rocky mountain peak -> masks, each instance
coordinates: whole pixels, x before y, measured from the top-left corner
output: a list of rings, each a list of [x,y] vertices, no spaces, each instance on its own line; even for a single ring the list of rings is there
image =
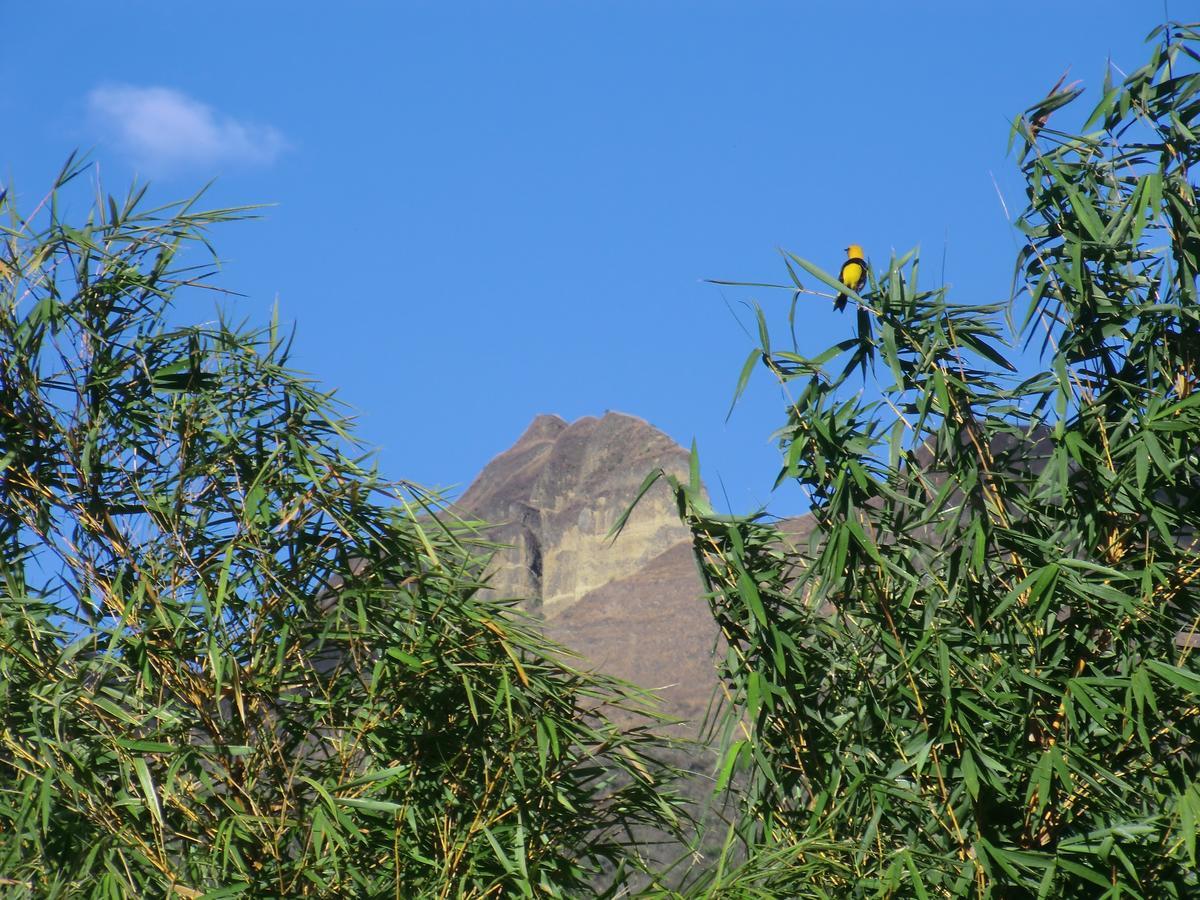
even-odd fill
[[[672,546],[689,539],[665,484],[657,485],[640,503],[617,542],[607,540],[609,529],[635,496],[647,473],[659,467],[682,477],[687,473],[687,453],[669,437],[640,418],[610,411],[600,418],[588,416],[569,423],[555,415],[538,415],[514,445],[491,461],[463,495],[458,504],[465,512],[494,524],[489,537],[512,547],[498,554],[492,579],[493,589],[502,595],[522,597],[548,618],[558,615],[592,590],[633,574]]]

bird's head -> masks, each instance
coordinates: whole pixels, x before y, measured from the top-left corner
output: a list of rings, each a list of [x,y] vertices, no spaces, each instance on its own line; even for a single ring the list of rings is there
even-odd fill
[[[864,251],[862,245],[852,244],[846,248],[846,252],[849,258],[864,258]]]

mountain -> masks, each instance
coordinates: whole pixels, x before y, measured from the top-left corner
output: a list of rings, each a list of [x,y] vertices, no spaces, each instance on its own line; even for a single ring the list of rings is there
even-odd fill
[[[645,495],[615,542],[606,536],[615,521],[631,503],[647,473],[659,468],[686,478],[689,454],[662,432],[637,417],[611,412],[569,423],[553,415],[537,416],[516,443],[488,464],[456,504],[466,513],[493,524],[487,536],[511,547],[497,554],[490,584],[499,595],[525,598],[527,607],[544,618],[548,635],[585,657],[597,669],[661,692],[668,713],[698,723],[717,685],[712,654],[718,638],[692,554],[689,531],[681,524],[670,489],[660,481]]]

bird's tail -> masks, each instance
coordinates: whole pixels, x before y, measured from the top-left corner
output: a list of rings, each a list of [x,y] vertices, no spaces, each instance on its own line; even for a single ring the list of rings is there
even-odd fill
[[[835,299],[834,306],[835,311],[841,312],[845,309],[848,299],[848,295],[842,293]]]

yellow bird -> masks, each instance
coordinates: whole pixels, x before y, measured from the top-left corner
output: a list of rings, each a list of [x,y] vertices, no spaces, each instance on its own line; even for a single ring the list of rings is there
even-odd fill
[[[853,291],[858,292],[865,286],[867,277],[867,266],[862,245],[852,244],[845,249],[848,257],[842,266],[839,275],[839,280]],[[845,309],[848,296],[842,292],[835,300],[834,307],[838,312]]]

